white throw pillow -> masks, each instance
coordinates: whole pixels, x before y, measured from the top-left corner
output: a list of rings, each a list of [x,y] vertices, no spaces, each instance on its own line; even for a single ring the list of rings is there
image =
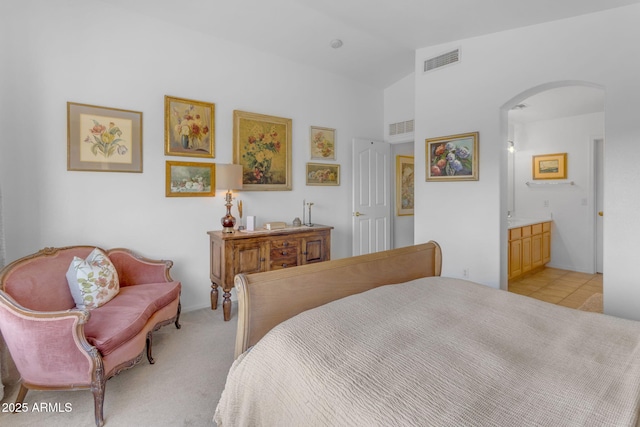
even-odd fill
[[[119,284],[117,272],[115,267],[104,252],[96,247],[85,260],[75,256],[70,265],[66,275],[70,290],[78,309],[94,309],[104,304],[109,301],[119,293]]]

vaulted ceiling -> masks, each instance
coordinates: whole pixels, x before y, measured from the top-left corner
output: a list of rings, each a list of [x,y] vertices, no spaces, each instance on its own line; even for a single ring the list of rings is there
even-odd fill
[[[290,59],[305,64],[362,81],[379,88],[385,88],[414,71],[414,51],[419,48],[501,31],[600,11],[636,3],[640,0],[366,0],[179,0],[99,0],[128,10],[157,18],[174,26],[179,25]],[[329,45],[333,39],[343,40],[343,46],[337,50]]]

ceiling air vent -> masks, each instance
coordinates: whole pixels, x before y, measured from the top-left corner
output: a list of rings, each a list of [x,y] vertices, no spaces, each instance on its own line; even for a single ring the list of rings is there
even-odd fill
[[[440,55],[426,60],[424,61],[423,72],[427,72],[449,65],[454,64],[460,61],[460,48],[454,50]]]
[[[414,120],[405,121],[396,123],[389,124],[389,135],[391,136],[404,134],[414,132]]]

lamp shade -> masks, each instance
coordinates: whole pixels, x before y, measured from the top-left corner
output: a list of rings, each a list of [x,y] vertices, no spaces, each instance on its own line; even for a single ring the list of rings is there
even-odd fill
[[[216,188],[226,190],[238,190],[242,189],[242,165],[234,164],[216,164]]]

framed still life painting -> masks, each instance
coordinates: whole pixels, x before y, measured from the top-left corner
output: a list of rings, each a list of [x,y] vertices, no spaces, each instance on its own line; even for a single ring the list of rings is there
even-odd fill
[[[426,181],[467,181],[479,179],[478,168],[478,156],[479,132],[467,133],[428,139],[425,140],[426,145],[425,149],[426,157]]]
[[[72,171],[134,172],[141,173],[143,168],[142,155],[142,112],[67,102],[67,170]]]
[[[165,155],[215,158],[215,104],[191,100],[165,96]]]
[[[184,162],[170,161],[166,161],[166,197],[203,197],[215,195],[215,163]]]
[[[336,141],[336,130],[331,128],[316,127],[312,126],[310,129],[310,138],[311,144],[310,148],[311,152],[311,159],[336,160],[336,155],[335,147]]]
[[[331,186],[336,186],[340,185],[340,165],[320,163],[307,163],[306,168],[306,185]]]
[[[292,119],[283,118],[235,110],[233,121],[233,163],[243,165],[243,190],[291,190],[292,186],[292,156],[291,151]]]
[[[414,215],[414,157],[398,155],[396,158],[396,212],[397,216]]]

